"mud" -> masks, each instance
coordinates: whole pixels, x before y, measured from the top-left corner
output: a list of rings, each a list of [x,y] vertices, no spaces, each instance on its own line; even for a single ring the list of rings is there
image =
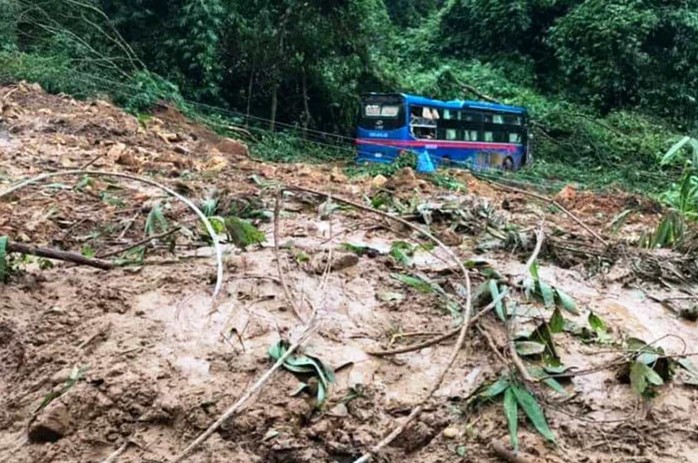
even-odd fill
[[[158,241],[146,251],[145,264],[106,272],[59,263],[11,261],[16,270],[6,285],[0,285],[0,462],[99,462],[127,443],[115,462],[169,462],[206,428],[271,366],[267,349],[281,339],[296,339],[303,329],[284,293],[277,269],[272,223],[267,219],[256,222],[267,241],[244,251],[226,245],[224,288],[214,312],[210,300],[215,271],[211,251],[198,236],[195,219],[181,204],[166,202],[166,218],[193,231],[176,235],[175,247]],[[423,294],[396,281],[390,274],[403,271],[387,254],[398,239],[418,243],[416,236],[379,218],[349,209],[323,213],[323,199],[299,193],[285,196],[279,227],[282,274],[307,318],[311,306],[318,309],[318,328],[302,350],[336,369],[328,401],[319,408],[312,394],[294,395],[300,379],[283,369],[186,461],[196,462],[351,462],[389,433],[422,398],[447,362],[453,341],[392,357],[374,357],[367,352],[419,342],[457,326],[458,319],[435,294]],[[78,168],[92,162],[92,168],[146,174],[198,200],[215,190],[226,204],[253,204],[269,214],[275,197],[250,176],[318,189],[360,202],[375,189],[371,178],[339,179],[338,166],[268,165],[249,159],[245,145],[221,138],[165,107],[143,123],[105,102],[79,102],[24,85],[0,88],[0,186],[43,171]],[[572,378],[565,397],[539,385],[533,387],[556,437],[556,446],[545,442],[523,418],[519,425],[521,452],[530,462],[696,462],[698,453],[697,389],[684,384],[680,374],[651,400],[639,399],[611,367]],[[148,211],[163,198],[159,191],[126,182],[75,178],[28,190],[0,203],[0,234],[15,240],[79,251],[88,248],[99,256],[141,240]],[[510,370],[493,354],[484,338],[471,330],[464,350],[424,412],[376,461],[430,462],[498,462],[490,443],[510,444],[501,402],[467,407],[467,400],[478,388]],[[541,262],[540,278],[568,292],[579,304],[582,314],[568,319],[584,324],[590,310],[604,319],[615,341],[632,336],[659,344],[670,354],[692,353],[698,343],[697,327],[654,299],[680,294],[678,289],[636,279],[611,278],[626,271],[621,265],[593,275],[582,265],[562,269],[553,261]],[[448,243],[462,261],[488,263],[510,281],[520,277],[529,251],[475,250],[490,222],[476,220],[486,203],[495,214],[486,219],[530,229],[545,218],[546,231],[564,230],[570,240],[585,234],[574,222],[530,198],[503,192],[460,172],[470,191],[456,195],[469,214],[469,227],[449,229],[449,223],[434,223],[438,236],[455,235]],[[639,212],[620,227],[620,236],[654,224],[660,212],[644,199],[570,191],[556,199],[598,230],[630,206]],[[554,337],[564,364],[581,371],[605,366],[619,356],[616,344],[585,343],[570,333]],[[405,200],[438,202],[453,195],[406,171],[383,185]],[[449,288],[463,282],[442,249],[416,251],[413,268]],[[502,347],[507,340],[501,323],[491,314],[482,321]],[[526,312],[549,318],[552,311],[516,295]],[[376,251],[360,256],[347,252],[343,243],[362,244]],[[76,366],[86,369],[73,386],[64,389]],[[45,407],[40,406],[50,392],[61,393]],[[473,272],[474,286],[483,281]]]

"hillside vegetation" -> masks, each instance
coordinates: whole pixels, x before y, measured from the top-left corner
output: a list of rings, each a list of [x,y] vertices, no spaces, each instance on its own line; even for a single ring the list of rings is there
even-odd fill
[[[593,184],[622,180],[638,187],[667,182],[656,174],[658,155],[666,151],[678,136],[695,132],[698,115],[698,67],[698,1],[562,0],[346,0],[329,2],[325,0],[145,0],[137,2],[94,0],[0,0],[0,73],[7,81],[21,78],[40,82],[47,90],[82,96],[105,91],[133,113],[144,111],[160,98],[190,103],[192,111],[222,114],[242,122],[256,121],[255,130],[295,127],[352,136],[361,91],[406,91],[444,99],[491,97],[501,102],[526,105],[533,114],[538,165],[533,170],[539,175],[569,177]]]

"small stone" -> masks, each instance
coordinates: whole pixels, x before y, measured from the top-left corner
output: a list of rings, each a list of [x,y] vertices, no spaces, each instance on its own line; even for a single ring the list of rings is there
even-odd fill
[[[60,401],[54,400],[38,415],[36,419],[30,426],[28,430],[28,437],[30,441],[38,443],[55,442],[62,438],[69,432],[70,418],[67,407]]]
[[[345,404],[344,403],[340,403],[334,407],[329,411],[329,414],[334,417],[341,417],[339,418],[347,417],[349,414],[348,410]]]
[[[387,184],[388,180],[385,176],[381,175],[378,175],[372,179],[371,183],[371,187],[376,189],[381,188]]]
[[[460,433],[458,429],[454,427],[448,427],[443,430],[443,436],[448,439],[453,439],[459,436]]]
[[[339,167],[333,167],[330,174],[330,178],[332,182],[341,183],[346,183],[347,179],[346,175],[343,173]]]

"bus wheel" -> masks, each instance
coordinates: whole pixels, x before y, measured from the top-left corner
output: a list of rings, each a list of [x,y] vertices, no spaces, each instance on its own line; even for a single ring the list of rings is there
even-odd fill
[[[505,171],[513,171],[514,169],[514,163],[512,158],[510,157],[506,157],[502,163],[502,169]]]

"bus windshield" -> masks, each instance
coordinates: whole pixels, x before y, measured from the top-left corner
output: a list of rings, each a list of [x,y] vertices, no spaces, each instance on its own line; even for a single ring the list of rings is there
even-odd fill
[[[362,100],[361,107],[359,125],[362,128],[372,130],[394,130],[405,126],[404,105],[403,98],[398,95],[368,95]]]

